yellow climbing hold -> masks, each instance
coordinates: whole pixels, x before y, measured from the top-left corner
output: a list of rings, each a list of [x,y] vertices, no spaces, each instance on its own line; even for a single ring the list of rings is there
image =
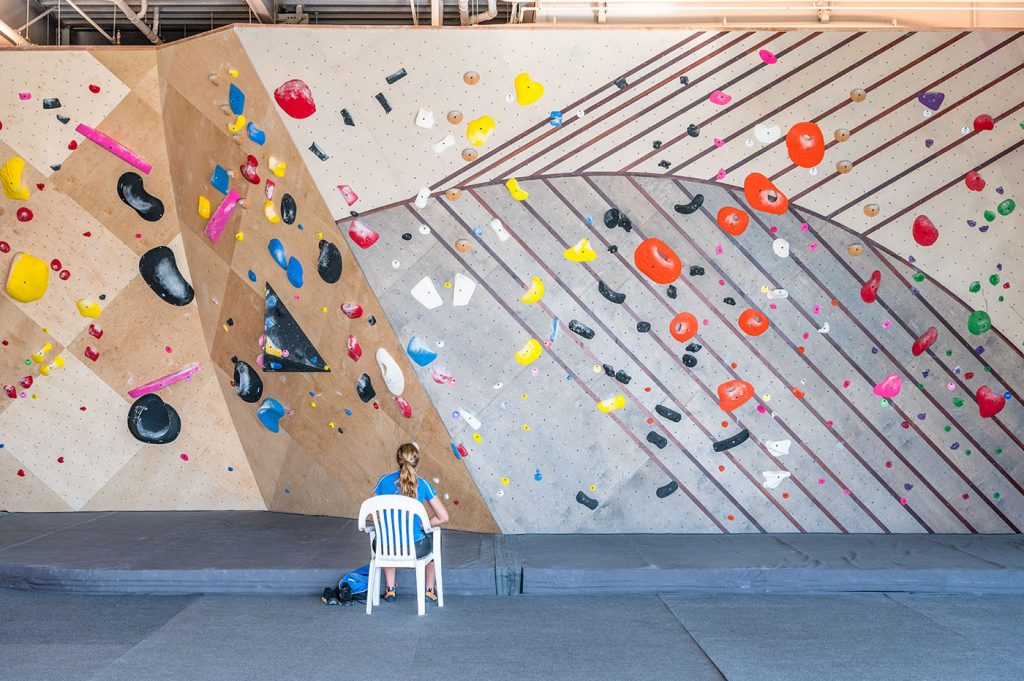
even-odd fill
[[[617,395],[597,402],[597,406],[600,411],[604,413],[608,413],[623,408],[626,403],[625,397],[622,395]]]
[[[572,247],[565,250],[564,257],[571,262],[587,262],[596,259],[597,255],[596,251],[591,247],[587,238],[582,238]]]
[[[273,156],[270,156],[268,160],[268,164],[273,173],[279,178],[284,176],[286,169],[286,163],[277,159]]]
[[[544,93],[544,86],[540,83],[532,80],[526,72],[522,72],[515,77],[514,81],[517,103],[521,106],[526,106],[534,103],[540,100]]]
[[[271,200],[267,200],[264,204],[264,215],[269,222],[273,224],[279,223],[281,219],[275,208],[274,202]]]
[[[239,231],[235,233],[234,238],[238,241],[242,241],[244,238],[244,232],[240,231]]]
[[[489,115],[484,115],[471,121],[467,125],[466,137],[473,146],[482,146],[493,131],[495,127],[495,121]]]
[[[14,299],[23,303],[33,302],[42,298],[47,289],[50,269],[47,263],[27,253],[19,252],[14,257],[6,284],[6,291]]]
[[[31,356],[32,361],[37,364],[41,364],[45,361],[45,357],[52,349],[52,343],[46,342],[38,351]]]
[[[523,201],[527,199],[529,195],[526,191],[519,187],[518,180],[514,178],[510,178],[505,184],[509,191],[512,198],[518,201]]]
[[[90,318],[98,318],[101,314],[102,311],[99,305],[92,300],[81,298],[76,301],[76,305],[79,312],[82,316]]]
[[[61,368],[65,365],[65,361],[63,357],[57,356],[51,364],[40,366],[40,374],[44,376],[49,376],[53,370]]]
[[[247,121],[244,115],[239,114],[234,122],[235,123],[228,123],[227,126],[228,131],[232,133],[238,133],[245,129]]]
[[[228,71],[229,75],[233,78],[237,78],[239,74],[239,71],[235,68],[230,68]]]
[[[476,443],[481,443],[483,438],[482,437],[479,433],[473,433],[472,438]]]
[[[201,218],[209,220],[211,214],[211,205],[209,200],[204,196],[200,195],[198,199],[198,214]]]
[[[28,200],[30,197],[30,192],[28,186],[22,183],[22,175],[25,165],[25,161],[20,157],[15,156],[11,158],[0,167],[0,183],[2,187],[4,195],[11,200]]]
[[[520,298],[521,302],[528,304],[536,303],[542,299],[545,291],[544,285],[541,279],[534,276],[532,279],[532,284],[528,291]]]
[[[518,363],[523,366],[527,366],[539,358],[542,352],[542,346],[538,340],[531,338],[520,350],[515,353],[515,358]]]

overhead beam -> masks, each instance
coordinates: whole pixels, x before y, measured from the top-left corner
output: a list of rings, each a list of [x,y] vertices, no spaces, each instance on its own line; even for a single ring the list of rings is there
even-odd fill
[[[13,28],[3,21],[0,21],[0,36],[13,45],[18,46],[30,44],[28,40],[22,36]]]
[[[74,2],[74,0],[63,0],[99,33],[112,44],[117,44],[115,38],[105,31]]]
[[[276,0],[246,0],[249,7],[260,23],[270,24],[275,23],[276,5]]]

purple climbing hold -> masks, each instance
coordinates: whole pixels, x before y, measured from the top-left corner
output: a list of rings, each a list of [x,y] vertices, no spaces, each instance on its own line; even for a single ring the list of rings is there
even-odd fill
[[[926,138],[924,143],[925,143],[926,148],[930,148],[934,145],[934,140],[930,138]]]
[[[924,92],[918,94],[918,101],[924,106],[933,111],[937,111],[941,106],[945,97],[944,93],[936,92]]]

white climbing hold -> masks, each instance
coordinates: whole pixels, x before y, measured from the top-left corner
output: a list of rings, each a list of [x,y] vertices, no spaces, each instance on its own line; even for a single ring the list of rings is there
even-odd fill
[[[767,298],[772,299],[784,299],[788,298],[789,294],[786,289],[772,289],[767,292]]]
[[[778,238],[774,240],[772,245],[773,251],[778,257],[783,258],[789,257],[790,250],[790,246],[788,241],[782,238]]]
[[[790,453],[790,449],[792,442],[789,438],[781,441],[764,441],[765,446],[772,455],[777,457],[787,455]]]
[[[477,285],[478,284],[467,276],[461,273],[456,273],[454,277],[452,306],[464,306],[468,305]]]
[[[453,135],[449,134],[442,139],[432,145],[432,148],[435,154],[439,155],[449,148],[453,147],[455,143],[455,139]]]
[[[432,129],[434,126],[434,115],[432,111],[424,108],[420,108],[417,113],[415,121],[415,126],[425,129]]]
[[[383,380],[387,388],[393,395],[398,396],[404,392],[405,384],[403,373],[395,360],[384,348],[379,348],[376,353],[376,360],[382,375]]]
[[[818,332],[822,334],[826,334],[830,332],[830,325],[828,322],[824,322],[821,328],[818,329]]]
[[[434,309],[443,305],[443,301],[433,282],[429,276],[425,276],[411,289],[411,294],[414,298],[428,309]]]
[[[477,431],[482,427],[482,423],[476,416],[460,405],[457,410],[460,416],[472,430]]]
[[[496,218],[491,220],[490,226],[500,241],[507,241],[510,237],[509,233],[505,229],[501,222]]]
[[[786,479],[791,476],[791,473],[787,471],[763,471],[762,474],[764,477],[763,487],[770,489],[774,489]]]
[[[419,191],[414,202],[417,207],[422,209],[426,208],[428,201],[430,197],[430,191],[429,187],[422,187]]]

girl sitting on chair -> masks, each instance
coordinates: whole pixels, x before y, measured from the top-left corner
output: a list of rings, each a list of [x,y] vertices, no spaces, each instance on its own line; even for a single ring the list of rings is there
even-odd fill
[[[401,444],[396,453],[396,459],[398,470],[381,477],[374,490],[374,496],[396,494],[407,496],[429,505],[429,509],[434,515],[428,519],[432,528],[449,521],[449,516],[447,510],[431,484],[416,473],[421,458],[418,447],[415,443]],[[417,558],[422,557],[431,552],[433,545],[433,536],[424,534],[420,518],[414,518],[414,539]],[[435,565],[432,561],[426,564],[425,573],[425,597],[432,602],[438,601],[435,591]],[[396,569],[384,567],[383,570],[387,587],[382,598],[386,601],[394,601],[396,597]]]

